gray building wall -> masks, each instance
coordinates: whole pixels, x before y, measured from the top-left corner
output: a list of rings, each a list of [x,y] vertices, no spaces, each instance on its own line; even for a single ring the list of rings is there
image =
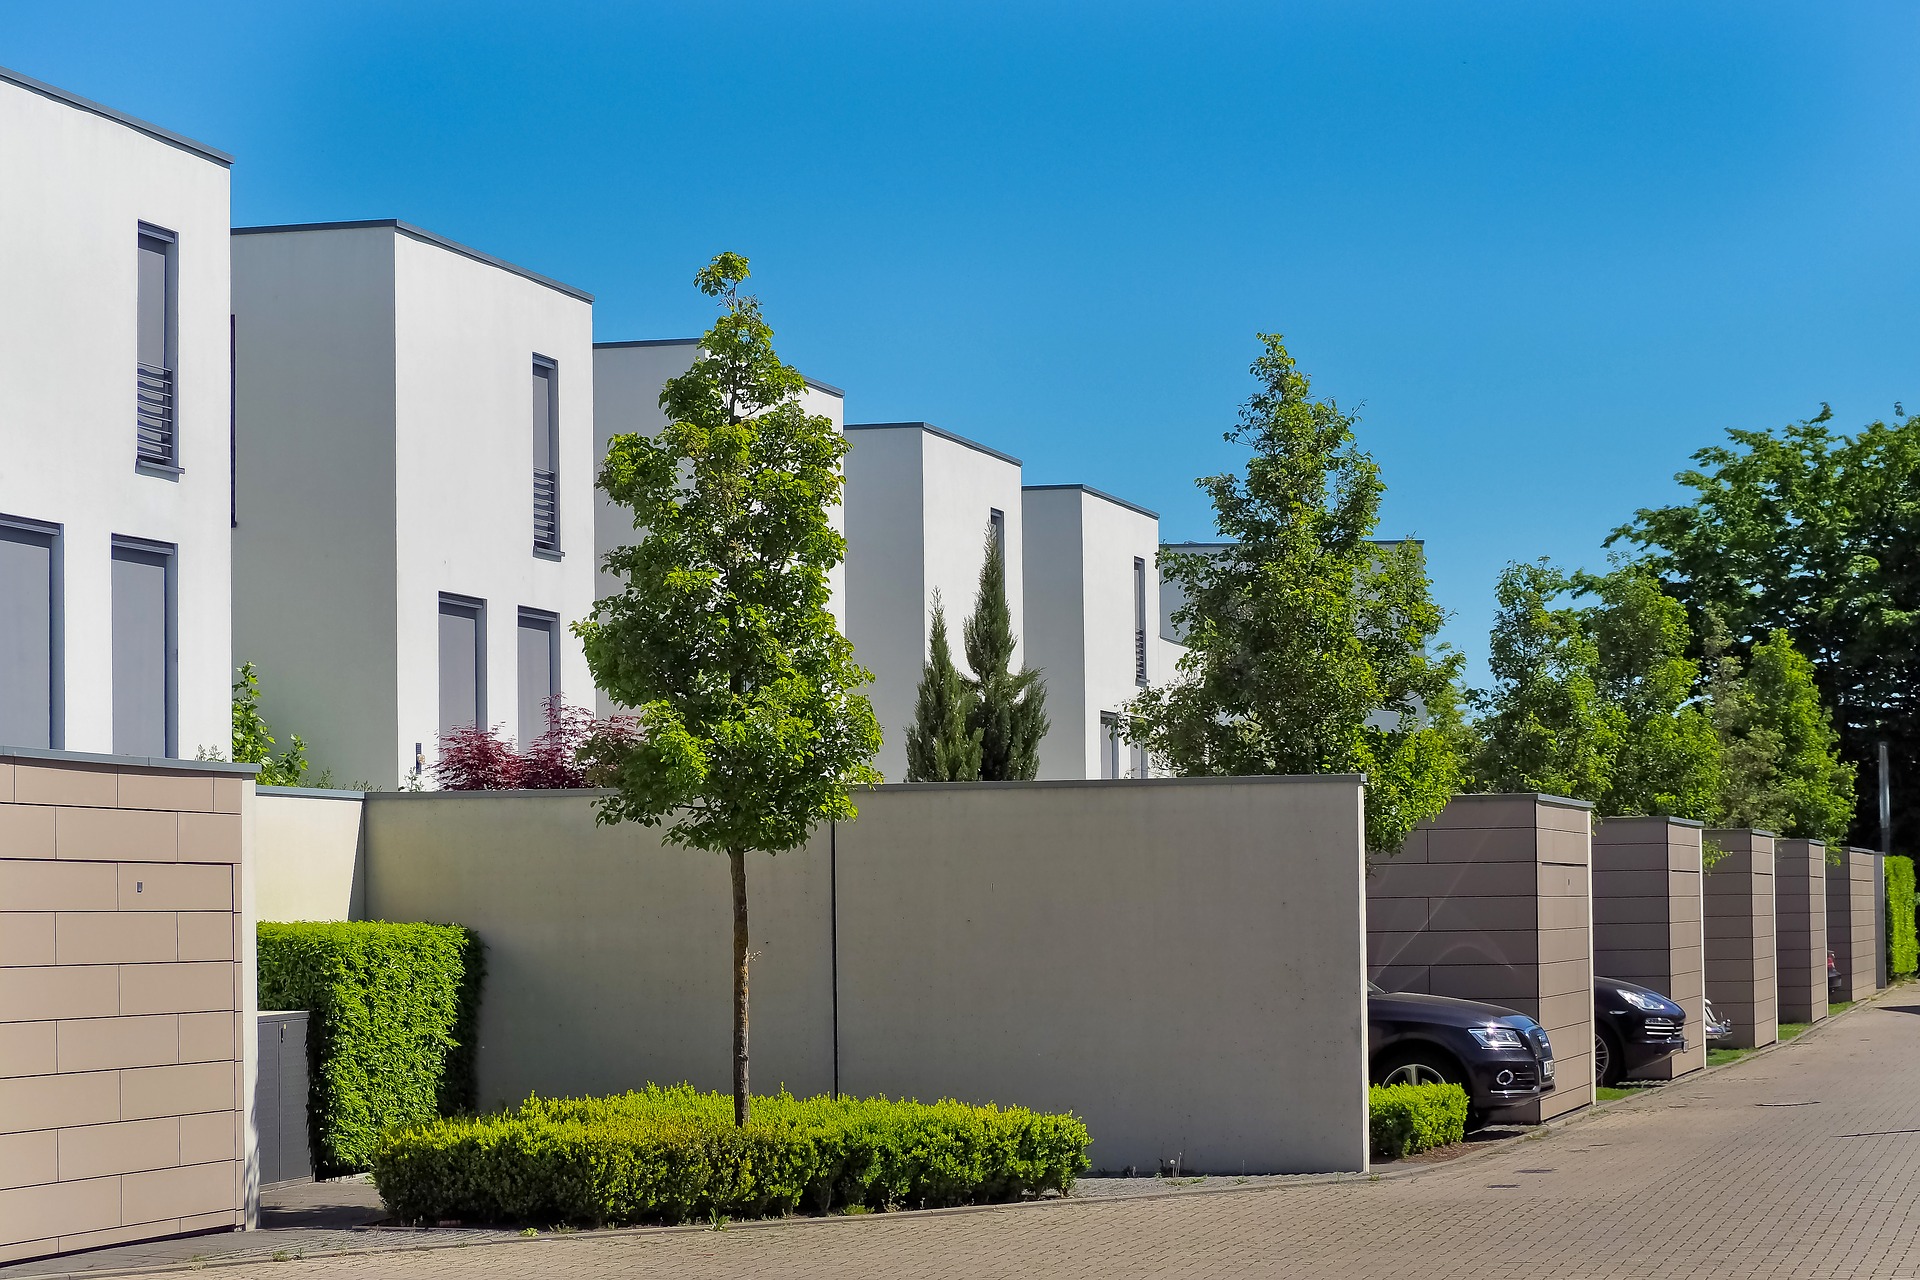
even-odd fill
[[[1529,794],[1456,796],[1437,818],[1415,830],[1400,853],[1376,863],[1367,882],[1367,959],[1373,979],[1389,990],[1414,991],[1491,1002],[1531,1016],[1548,1031],[1556,1059],[1556,1089],[1539,1104],[1505,1114],[1530,1123],[1552,1118],[1593,1102],[1591,806],[1585,802]]]
[[[1771,833],[1746,830],[1709,830],[1704,838],[1725,852],[1704,876],[1707,992],[1719,1015],[1732,1025],[1732,1047],[1763,1047],[1778,1039],[1778,1010],[1775,941],[1774,837]]]
[[[1686,1011],[1687,1050],[1661,1059],[1638,1073],[1639,1078],[1668,1079],[1705,1067],[1702,824],[1668,817],[1615,817],[1602,820],[1593,834],[1593,962],[1595,973],[1648,986],[1675,1001]]]
[[[1776,839],[1775,846],[1776,937],[1775,942],[1780,1021],[1816,1023],[1828,1014],[1827,947],[1827,902],[1826,847],[1822,842],[1804,839]]]

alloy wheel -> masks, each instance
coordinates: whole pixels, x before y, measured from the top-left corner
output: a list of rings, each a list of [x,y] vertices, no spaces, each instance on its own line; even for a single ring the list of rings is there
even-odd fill
[[[1611,1072],[1611,1055],[1609,1046],[1604,1036],[1596,1032],[1594,1040],[1594,1057],[1595,1079],[1599,1082],[1606,1082],[1610,1080]]]
[[[1419,1062],[1413,1062],[1400,1065],[1386,1075],[1382,1083],[1389,1086],[1406,1084],[1420,1085],[1445,1084],[1449,1082],[1444,1074],[1435,1067]]]

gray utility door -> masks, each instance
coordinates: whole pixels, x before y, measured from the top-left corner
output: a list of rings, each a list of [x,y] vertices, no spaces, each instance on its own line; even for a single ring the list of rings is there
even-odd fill
[[[0,523],[0,745],[40,748],[53,747],[53,619],[53,535]]]
[[[313,1179],[308,1120],[309,1085],[307,1053],[308,1012],[262,1012],[257,1014],[258,1070],[254,1109],[262,1187]]]
[[[170,578],[173,558],[162,550],[116,544],[112,550],[112,664],[113,752],[119,755],[162,757],[173,755],[173,667]]]

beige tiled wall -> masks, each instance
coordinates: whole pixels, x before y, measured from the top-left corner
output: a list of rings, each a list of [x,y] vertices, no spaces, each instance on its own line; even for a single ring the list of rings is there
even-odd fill
[[[1705,876],[1704,890],[1707,992],[1719,1016],[1732,1025],[1732,1047],[1749,1048],[1773,1044],[1779,1036],[1775,938],[1776,918],[1773,835],[1767,832],[1727,829],[1706,831],[1705,839],[1723,852]]]
[[[1704,947],[1702,887],[1702,835],[1699,823],[1664,817],[1610,817],[1599,823],[1593,839],[1594,968],[1598,974],[1651,987],[1686,1010],[1687,1050],[1658,1060],[1635,1074],[1637,1078],[1668,1079],[1706,1066],[1704,1028]]]
[[[1827,1017],[1829,1000],[1826,958],[1828,946],[1826,848],[1822,842],[1805,839],[1779,839],[1775,841],[1776,945],[1779,1018],[1785,1022],[1815,1022]]]
[[[1840,865],[1827,867],[1828,946],[1834,953],[1841,984],[1835,998],[1854,1001],[1872,994],[1876,988],[1875,866],[1873,851],[1855,848],[1842,851]]]
[[[1548,1031],[1556,1059],[1557,1089],[1541,1103],[1509,1114],[1526,1121],[1546,1120],[1592,1102],[1593,993],[1590,805],[1535,795],[1457,795],[1436,820],[1415,830],[1399,855],[1378,861],[1367,881],[1369,971],[1384,988],[1488,1001],[1532,1016]]]
[[[36,754],[0,756],[0,1262],[154,1237],[244,1225],[246,997],[241,883],[245,814],[254,784],[239,772]]]

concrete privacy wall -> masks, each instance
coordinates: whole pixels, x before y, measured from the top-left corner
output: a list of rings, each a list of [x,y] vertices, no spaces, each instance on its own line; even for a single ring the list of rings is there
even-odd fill
[[[266,921],[340,921],[365,918],[361,831],[364,797],[359,791],[329,791],[276,787],[258,789],[254,807],[256,832],[255,877],[257,918]]]
[[[887,786],[858,796],[859,819],[823,829],[805,849],[748,861],[753,963],[751,1044],[755,1090],[832,1091],[988,1101],[1078,1112],[1093,1131],[1095,1167],[1152,1169],[1165,1159],[1202,1172],[1353,1170],[1366,1168],[1361,782],[1357,777]],[[374,918],[455,920],[477,929],[489,950],[478,1065],[482,1105],[543,1093],[608,1092],[659,1080],[725,1089],[729,1078],[730,903],[722,857],[662,845],[658,829],[595,826],[589,793],[373,794],[366,799],[366,905]]]
[[[1641,1078],[1668,1079],[1705,1067],[1703,887],[1702,839],[1700,823],[1664,817],[1614,817],[1604,819],[1593,834],[1593,965],[1596,973],[1650,987],[1680,1004],[1686,1012],[1687,1050],[1661,1059],[1636,1074]]]
[[[1527,1121],[1545,1120],[1592,1103],[1593,993],[1590,804],[1531,794],[1456,796],[1436,820],[1417,829],[1399,855],[1377,862],[1367,883],[1367,960],[1374,979],[1386,988],[1482,1000],[1528,1014],[1546,1028],[1555,1052],[1557,1089],[1540,1103],[1508,1114]]]
[[[1775,940],[1774,835],[1760,831],[1725,829],[1707,831],[1705,839],[1723,852],[1705,876],[1706,991],[1720,1017],[1732,1025],[1732,1047],[1751,1048],[1773,1043],[1779,1038]]]
[[[1822,842],[1804,839],[1776,839],[1775,844],[1775,938],[1779,1020],[1785,1022],[1816,1022],[1828,1016],[1827,950],[1827,850]]]
[[[1839,1000],[1856,1000],[1872,994],[1875,989],[1876,968],[1875,945],[1877,930],[1874,918],[1875,890],[1875,856],[1872,851],[1854,848],[1842,851],[1840,865],[1827,867],[1827,918],[1828,946],[1834,955],[1840,981],[1833,997]]]
[[[247,1224],[250,1199],[248,1117],[253,1063],[254,949],[248,902],[252,768],[0,750],[0,1261]]]

